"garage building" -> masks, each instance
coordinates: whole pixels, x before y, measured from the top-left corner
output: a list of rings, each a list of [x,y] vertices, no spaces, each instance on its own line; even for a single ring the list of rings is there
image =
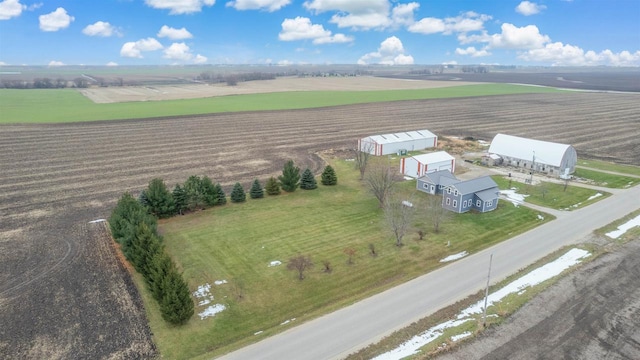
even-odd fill
[[[378,156],[398,153],[404,151],[411,151],[422,150],[437,146],[437,136],[428,130],[418,130],[416,131],[411,131],[380,135],[372,135],[358,140],[358,150],[366,152]]]
[[[501,156],[503,165],[519,167],[529,171],[538,172],[560,176],[567,176],[575,171],[575,166],[577,163],[577,154],[575,149],[570,145],[543,141],[502,134],[497,134],[494,138],[488,150],[488,154],[495,154]]]
[[[412,156],[401,159],[400,168],[401,173],[409,177],[418,178],[428,173],[444,170],[447,170],[453,174],[455,170],[455,158],[443,150],[436,152]]]

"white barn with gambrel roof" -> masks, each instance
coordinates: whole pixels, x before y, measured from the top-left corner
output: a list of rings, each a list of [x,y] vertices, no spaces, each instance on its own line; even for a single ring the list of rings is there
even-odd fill
[[[378,156],[391,154],[395,154],[403,150],[409,151],[422,150],[437,146],[437,136],[428,130],[412,131],[370,136],[358,140],[358,150]]]
[[[577,161],[577,154],[575,149],[570,145],[543,141],[502,134],[497,134],[494,138],[488,150],[488,154],[496,154],[502,157],[504,165],[522,168],[526,170],[560,176],[566,176],[574,172]]]

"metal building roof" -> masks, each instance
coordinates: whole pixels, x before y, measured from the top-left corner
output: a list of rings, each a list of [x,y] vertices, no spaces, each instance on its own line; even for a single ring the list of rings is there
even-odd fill
[[[379,135],[374,135],[367,137],[372,140],[378,144],[386,144],[391,143],[404,142],[413,140],[426,139],[430,139],[438,137],[428,130],[418,130],[416,131],[412,131],[395,133]]]
[[[561,166],[562,160],[566,152],[572,146],[564,144],[543,141],[502,134],[497,134],[494,138],[488,150],[489,153],[501,155],[519,159],[532,161],[535,153],[535,162],[557,167]]]
[[[448,161],[456,159],[445,151],[440,151],[436,152],[429,153],[416,155],[412,157],[422,164],[428,164],[437,162]]]

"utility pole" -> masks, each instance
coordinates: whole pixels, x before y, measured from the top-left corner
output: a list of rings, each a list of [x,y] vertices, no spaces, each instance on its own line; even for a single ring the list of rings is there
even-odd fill
[[[534,184],[532,183],[533,177],[533,173],[535,169],[535,151],[533,151],[533,157],[531,166],[530,177],[530,184]]]
[[[489,267],[485,292],[484,308],[483,313],[483,327],[486,328],[486,317],[487,311],[488,295],[489,291],[490,275],[491,271],[492,259],[493,254],[491,254],[490,257]]]

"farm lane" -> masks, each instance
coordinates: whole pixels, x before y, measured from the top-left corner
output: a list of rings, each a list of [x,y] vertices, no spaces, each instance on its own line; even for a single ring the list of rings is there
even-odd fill
[[[636,186],[587,207],[568,213],[562,217],[490,248],[457,261],[445,267],[352,305],[304,324],[222,357],[226,360],[258,358],[265,359],[282,359],[295,357],[301,359],[340,359],[442,308],[481,290],[486,282],[486,273],[490,254],[494,254],[491,277],[492,283],[496,283],[550,253],[566,245],[576,243],[586,238],[592,231],[626,215],[640,207],[640,186]]]
[[[229,189],[237,180],[247,185],[255,178],[263,179],[279,173],[285,160],[292,159],[302,167],[320,168],[321,164],[314,154],[322,150],[352,148],[356,139],[369,134],[427,128],[439,135],[470,136],[487,139],[506,129],[516,135],[570,143],[574,137],[582,138],[577,154],[640,165],[640,147],[628,144],[629,139],[637,139],[640,104],[633,95],[580,93],[520,95],[365,104],[318,109],[217,114],[185,117],[79,123],[71,124],[0,125],[0,324],[0,357],[31,357],[48,344],[57,344],[58,353],[44,353],[49,358],[73,358],[69,352],[108,333],[119,334],[118,347],[105,347],[88,357],[109,357],[140,340],[128,328],[143,329],[126,323],[113,323],[112,318],[141,319],[140,310],[120,305],[111,297],[110,287],[126,288],[127,275],[118,270],[116,260],[93,234],[84,230],[88,221],[108,217],[110,210],[124,191],[136,194],[155,177],[162,177],[170,187],[194,174],[205,174]],[[88,265],[107,273],[102,287],[89,286],[97,279],[85,270]],[[589,128],[608,128],[605,141],[591,133]],[[97,297],[84,293],[83,289],[97,292]],[[616,113],[616,118],[607,118],[607,110]],[[135,303],[136,294],[132,291],[130,303]],[[90,324],[104,324],[101,328],[91,328]]]

